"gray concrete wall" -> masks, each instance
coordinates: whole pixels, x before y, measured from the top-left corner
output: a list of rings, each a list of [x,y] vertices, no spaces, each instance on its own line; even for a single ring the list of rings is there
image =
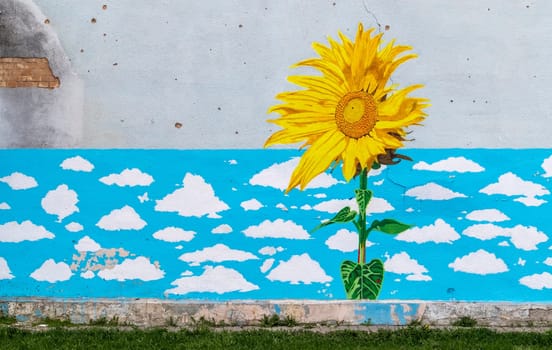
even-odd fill
[[[385,34],[384,39],[397,38],[398,43],[412,45],[419,58],[402,66],[393,79],[403,86],[414,83],[426,84],[422,94],[433,102],[423,128],[416,128],[409,146],[426,148],[457,147],[550,147],[552,130],[550,88],[552,70],[550,60],[552,3],[545,1],[466,0],[462,1],[289,0],[199,1],[93,0],[77,4],[70,0],[12,0],[0,4],[2,35],[0,50],[1,55],[46,55],[53,63],[54,71],[61,79],[62,87],[53,91],[17,90],[0,90],[0,147],[185,148],[259,148],[274,129],[265,122],[267,108],[272,104],[276,93],[293,88],[286,80],[291,64],[314,55],[310,46],[313,41],[324,42],[327,35],[335,37],[339,29],[351,37],[359,21]]]
[[[552,323],[552,305],[545,304],[439,302],[407,301],[342,301],[334,302],[278,300],[274,301],[244,301],[222,302],[167,301],[142,299],[96,299],[98,300],[21,298],[19,299],[0,300],[0,310],[3,315],[15,316],[18,322],[23,325],[36,324],[47,318],[51,319],[69,321],[75,324],[88,324],[100,320],[111,321],[117,324],[144,327],[175,326],[194,326],[201,322],[213,326],[258,326],[263,324],[263,320],[277,315],[283,320],[287,319],[300,325],[345,326],[374,325],[397,326],[413,324],[421,324],[440,327],[447,327],[464,318],[477,322],[477,326],[496,327],[550,327]]]

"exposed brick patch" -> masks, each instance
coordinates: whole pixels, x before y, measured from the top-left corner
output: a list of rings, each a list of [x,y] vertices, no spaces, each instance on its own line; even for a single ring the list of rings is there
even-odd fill
[[[60,80],[53,73],[51,69],[47,58],[5,58],[0,57],[0,88],[4,87],[7,88],[47,88],[52,89],[60,86]]]

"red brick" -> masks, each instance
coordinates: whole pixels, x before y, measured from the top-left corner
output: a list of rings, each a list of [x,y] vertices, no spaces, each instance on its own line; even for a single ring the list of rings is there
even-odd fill
[[[59,79],[53,75],[52,71],[46,58],[26,58],[0,57],[0,87],[29,87],[52,88],[59,87],[60,83]]]

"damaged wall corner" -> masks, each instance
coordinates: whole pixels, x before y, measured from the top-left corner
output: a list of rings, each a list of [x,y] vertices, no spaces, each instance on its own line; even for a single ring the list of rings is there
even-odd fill
[[[82,138],[82,121],[84,110],[84,87],[81,78],[73,72],[71,63],[53,27],[44,23],[45,15],[33,0],[0,1],[0,148],[32,148],[75,147],[79,145]]]

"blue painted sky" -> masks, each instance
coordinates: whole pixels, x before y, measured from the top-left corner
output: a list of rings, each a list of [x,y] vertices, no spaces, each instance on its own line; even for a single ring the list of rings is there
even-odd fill
[[[217,300],[298,298],[328,300],[345,298],[339,274],[341,260],[356,260],[356,235],[352,224],[328,226],[312,234],[311,229],[346,205],[356,206],[352,197],[356,182],[344,183],[339,170],[319,176],[306,191],[293,190],[285,196],[283,190],[300,152],[287,150],[200,151],[154,150],[3,150],[0,178],[0,292],[5,296],[112,297],[140,297]],[[537,149],[515,150],[454,149],[436,150],[411,149],[404,152],[415,160],[370,173],[369,186],[374,192],[368,220],[394,218],[417,226],[396,237],[373,232],[369,238],[367,257],[383,259],[387,271],[380,299],[519,301],[549,301],[552,282],[551,224],[548,219],[552,169],[551,150]]]

